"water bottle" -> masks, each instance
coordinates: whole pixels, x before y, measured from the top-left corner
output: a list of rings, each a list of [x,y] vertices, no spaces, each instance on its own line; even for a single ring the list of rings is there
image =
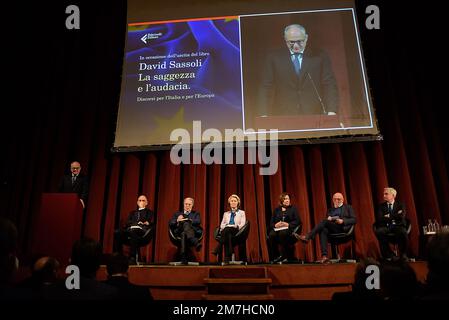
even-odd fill
[[[431,219],[428,219],[428,231],[429,233],[434,231],[433,228],[433,224]]]
[[[434,224],[435,232],[437,232],[437,234],[440,230],[440,226],[436,219],[434,220]]]

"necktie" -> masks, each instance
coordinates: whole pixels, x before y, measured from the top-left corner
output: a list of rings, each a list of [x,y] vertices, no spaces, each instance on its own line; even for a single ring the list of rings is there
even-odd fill
[[[388,205],[388,209],[390,214],[392,213],[392,205],[390,202]]]
[[[77,177],[75,176],[77,175],[73,175],[72,178],[72,186],[75,182]]]
[[[302,54],[300,53],[294,53],[293,56],[294,56],[293,59],[294,69],[295,67],[295,73],[296,73],[298,77],[299,75],[301,66],[300,65],[299,56]]]
[[[236,215],[234,211],[231,212],[230,220],[229,224],[232,225],[236,224],[235,223],[235,215]]]

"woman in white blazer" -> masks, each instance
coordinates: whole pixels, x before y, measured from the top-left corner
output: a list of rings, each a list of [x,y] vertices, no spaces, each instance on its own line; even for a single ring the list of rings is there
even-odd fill
[[[224,263],[229,263],[232,255],[233,249],[232,240],[239,230],[245,225],[246,221],[245,211],[239,209],[240,207],[240,199],[236,194],[232,194],[228,199],[230,210],[224,213],[220,226],[220,230],[221,236],[220,242],[217,246],[213,251],[212,254],[216,255],[220,255],[222,250],[222,246],[225,245],[225,252]]]

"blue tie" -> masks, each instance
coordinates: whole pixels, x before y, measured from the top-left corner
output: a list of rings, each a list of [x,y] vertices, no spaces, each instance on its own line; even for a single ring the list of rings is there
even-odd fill
[[[392,205],[390,202],[388,205],[389,213],[392,213]]]
[[[301,53],[297,53],[293,54],[294,58],[293,57],[293,62],[295,70],[295,74],[296,73],[298,77],[299,75],[301,66],[300,65],[299,56],[302,54]]]
[[[231,212],[230,220],[229,224],[232,225],[236,224],[235,223],[235,219],[234,221],[235,215],[236,215],[234,211]]]

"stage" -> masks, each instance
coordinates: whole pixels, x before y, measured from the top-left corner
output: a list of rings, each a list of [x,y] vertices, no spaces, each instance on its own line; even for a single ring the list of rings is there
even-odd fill
[[[129,271],[129,278],[132,283],[149,286],[153,297],[157,300],[257,300],[329,300],[335,292],[349,291],[353,282],[356,263],[333,263],[328,265],[318,264],[285,264],[281,265],[263,264],[243,266],[226,266],[210,265],[188,266],[150,265],[130,266]],[[418,281],[424,282],[427,272],[427,263],[423,261],[410,262],[411,267],[415,270]],[[97,280],[106,280],[106,269],[103,265],[97,273]]]

